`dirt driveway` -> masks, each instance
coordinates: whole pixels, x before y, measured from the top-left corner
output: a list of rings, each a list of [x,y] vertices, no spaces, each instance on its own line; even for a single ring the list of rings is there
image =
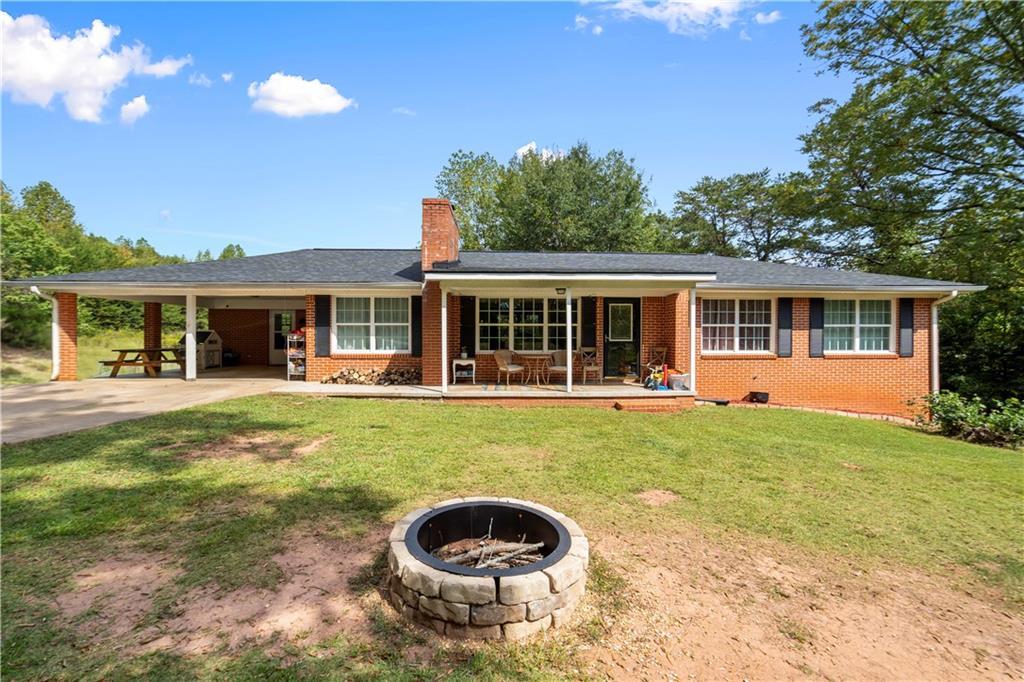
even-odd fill
[[[113,379],[103,378],[72,382],[54,382],[0,388],[0,442],[12,443],[65,433],[137,418],[206,403],[268,392],[284,383],[283,379],[259,377],[226,376],[219,377],[212,373],[190,383],[173,377],[155,379],[141,376]]]

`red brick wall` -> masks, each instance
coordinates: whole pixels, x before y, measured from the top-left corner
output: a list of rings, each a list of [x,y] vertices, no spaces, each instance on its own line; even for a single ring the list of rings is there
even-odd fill
[[[77,300],[77,294],[71,293],[55,293],[58,304],[58,319],[60,368],[57,381],[73,381],[77,379],[77,325],[78,321]]]
[[[421,252],[421,266],[424,271],[430,270],[435,262],[456,261],[459,257],[459,234],[457,225],[450,202],[446,199],[432,199],[428,198],[422,200],[422,229]]]
[[[700,353],[700,301],[698,297],[697,312],[697,387],[699,396],[741,400],[751,391],[769,392],[771,402],[786,405],[905,416],[912,416],[916,412],[906,402],[921,397],[929,391],[930,371],[930,299],[916,299],[914,311],[914,357],[900,357],[896,354],[858,354],[830,355],[820,358],[809,357],[809,299],[796,297],[793,302],[792,358],[779,358],[771,354],[745,355],[705,355]],[[894,324],[899,322],[894,309]],[[896,349],[899,344],[897,328]]]
[[[307,349],[306,368],[306,381],[318,381],[325,376],[343,368],[374,369],[421,367],[421,358],[406,354],[392,353],[334,354],[324,357],[315,357],[316,337],[315,296],[309,294],[306,298],[306,345]],[[426,325],[424,321],[424,337],[426,337]],[[436,383],[440,383],[439,373]],[[437,333],[439,340],[439,326]],[[430,385],[424,380],[425,385]]]
[[[143,345],[148,348],[157,348],[162,347],[162,304],[149,302],[145,302],[143,306],[144,320],[143,341]],[[161,368],[158,366],[153,368],[156,373],[160,374]]]
[[[236,351],[241,354],[240,364],[245,365],[267,365],[269,361],[269,336],[270,332],[269,313],[268,309],[211,309],[207,312],[209,316],[209,328],[217,332],[221,337],[224,350]]]

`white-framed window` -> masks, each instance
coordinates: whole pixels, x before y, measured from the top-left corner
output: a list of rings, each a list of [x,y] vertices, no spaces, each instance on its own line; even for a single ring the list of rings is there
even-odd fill
[[[774,299],[708,299],[701,300],[701,347],[703,352],[773,352]]]
[[[633,333],[634,323],[633,319],[634,309],[634,303],[608,303],[608,310],[609,319],[608,330],[608,340],[612,342],[629,342],[633,341]]]
[[[484,353],[509,349],[520,352],[564,350],[566,346],[566,311],[565,300],[533,297],[498,298],[494,297],[477,297],[477,352]],[[573,345],[577,350],[580,346],[579,331],[579,300],[574,298],[572,308]]]
[[[892,352],[894,344],[893,303],[888,299],[825,299],[824,304],[823,336],[825,352],[867,352]]]
[[[411,298],[407,296],[394,297],[360,296],[339,297],[334,297],[334,305],[332,310],[333,352],[340,353],[381,352],[393,352],[402,353],[411,351]]]

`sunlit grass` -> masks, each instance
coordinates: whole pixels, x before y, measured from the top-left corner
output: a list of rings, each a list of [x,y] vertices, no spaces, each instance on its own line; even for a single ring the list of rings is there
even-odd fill
[[[108,375],[111,368],[101,366],[99,361],[116,359],[116,355],[111,350],[115,348],[137,348],[143,345],[142,331],[105,331],[94,335],[78,337],[78,377],[82,379]],[[0,352],[0,380],[5,385],[41,383],[49,380],[51,372],[51,357],[49,349],[20,349],[5,347]],[[176,345],[181,333],[172,332],[163,335],[163,344],[167,346]],[[142,368],[128,367],[121,369],[121,375],[143,372]]]

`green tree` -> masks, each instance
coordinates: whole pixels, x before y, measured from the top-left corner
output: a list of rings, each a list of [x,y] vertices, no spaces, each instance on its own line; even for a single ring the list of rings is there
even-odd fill
[[[217,260],[224,260],[228,259],[241,258],[247,256],[242,246],[238,244],[229,244],[224,247]]]
[[[477,154],[460,150],[453,153],[436,179],[435,185],[439,196],[452,200],[460,231],[462,249],[480,249],[489,246],[492,239],[489,234],[497,223],[497,202],[496,191],[501,172],[501,165],[489,153]]]
[[[212,261],[213,258],[209,249],[199,251],[194,259],[195,262],[205,262]]]

